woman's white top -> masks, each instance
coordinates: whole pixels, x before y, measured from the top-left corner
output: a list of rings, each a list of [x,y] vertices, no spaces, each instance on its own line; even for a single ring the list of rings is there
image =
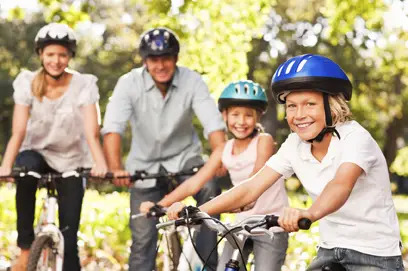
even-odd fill
[[[326,155],[321,162],[315,159],[311,152],[311,144],[300,139],[298,135],[294,133],[290,134],[277,153],[265,164],[287,178],[295,173],[314,201],[320,195],[327,183],[333,179],[340,165],[347,162],[356,164],[364,171],[357,181],[346,203],[338,210],[320,220],[320,246],[328,249],[338,247],[352,249],[363,253],[380,256],[392,256],[401,255],[399,225],[391,194],[389,175],[387,164],[383,154],[377,143],[365,129],[358,123],[354,121],[348,121],[336,127],[342,139],[333,136]]]
[[[31,84],[36,72],[24,70],[16,77],[13,83],[14,92],[13,97],[16,104],[30,106],[30,114],[26,129],[26,134],[20,150],[33,150],[42,154],[49,166],[59,172],[73,170],[79,167],[88,167],[92,166],[92,158],[85,138],[83,118],[81,107],[86,105],[97,104],[99,99],[99,95],[98,88],[96,84],[97,78],[93,75],[74,72],[68,88],[63,95],[56,99],[49,99],[44,96],[41,102],[32,94]]]

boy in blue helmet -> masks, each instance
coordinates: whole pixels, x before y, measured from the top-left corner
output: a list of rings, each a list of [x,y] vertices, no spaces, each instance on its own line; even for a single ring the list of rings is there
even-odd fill
[[[359,124],[351,119],[351,113],[346,101],[351,100],[352,86],[347,76],[339,66],[328,58],[317,55],[303,55],[289,59],[278,68],[272,79],[272,91],[277,101],[285,105],[288,124],[292,131],[277,153],[270,158],[259,172],[247,181],[198,208],[210,214],[233,208],[240,208],[256,199],[280,178],[296,175],[314,201],[311,207],[306,210],[286,208],[279,220],[280,226],[289,232],[298,231],[298,221],[302,218],[308,218],[312,221],[320,220],[320,243],[317,257],[311,264],[308,270],[320,270],[329,263],[341,264],[346,270],[404,270],[402,262],[398,221],[392,199],[387,164],[379,146],[367,131]]]
[[[228,129],[233,138],[224,145],[217,148],[204,166],[198,173],[186,181],[171,193],[157,203],[165,207],[172,205],[168,210],[168,215],[173,216],[173,210],[184,204],[176,202],[196,193],[203,186],[213,178],[217,169],[222,165],[228,170],[232,183],[237,186],[246,179],[255,174],[265,163],[273,153],[275,144],[271,135],[263,132],[259,122],[261,115],[265,112],[267,105],[267,100],[264,89],[258,84],[248,80],[242,80],[229,84],[223,91],[218,101],[218,105]],[[288,234],[281,228],[276,228],[273,240],[267,235],[248,238],[244,248],[243,255],[246,261],[250,252],[254,251],[256,270],[270,270],[277,271],[281,269],[285,259],[288,242]],[[234,208],[228,208],[223,211],[238,211],[237,219],[241,220],[251,215],[260,214],[282,214],[283,208],[288,206],[288,200],[284,185],[285,180],[281,179],[262,194],[258,199],[242,209]],[[218,264],[217,270],[224,270],[227,263],[233,252],[232,245],[226,243],[221,257]],[[142,211],[146,212],[153,206],[152,202],[142,204]]]

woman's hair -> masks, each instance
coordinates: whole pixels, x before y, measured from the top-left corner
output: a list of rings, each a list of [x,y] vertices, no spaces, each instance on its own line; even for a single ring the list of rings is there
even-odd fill
[[[339,94],[337,95],[329,95],[329,103],[333,121],[333,126],[334,126],[338,124],[352,119],[352,114],[350,109],[343,94]]]
[[[40,68],[37,72],[32,82],[31,88],[32,86],[32,92],[34,96],[35,97],[39,100],[42,101],[42,99],[45,94],[46,89],[47,85],[45,78],[45,72],[44,68]]]

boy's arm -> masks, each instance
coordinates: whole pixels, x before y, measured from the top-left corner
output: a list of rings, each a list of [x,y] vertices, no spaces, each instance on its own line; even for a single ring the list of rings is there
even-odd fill
[[[214,177],[217,170],[221,166],[222,162],[221,159],[224,146],[220,145],[213,151],[209,159],[201,169],[194,175],[185,181],[180,185],[173,191],[157,203],[158,204],[164,207],[167,207],[176,202],[183,200],[187,197],[195,194],[209,181]]]
[[[254,201],[265,191],[277,181],[282,175],[278,173],[268,166],[264,166],[260,171],[250,178],[237,186],[233,188],[200,206],[199,209],[211,215],[213,215],[237,209],[250,203]]]

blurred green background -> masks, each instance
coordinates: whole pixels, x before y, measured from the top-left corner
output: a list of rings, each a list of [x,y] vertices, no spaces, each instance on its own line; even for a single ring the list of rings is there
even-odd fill
[[[257,81],[267,90],[276,67],[288,58],[298,54],[313,53],[325,55],[340,64],[352,81],[354,88],[351,106],[355,119],[370,131],[381,147],[389,165],[404,241],[407,245],[407,211],[408,201],[404,194],[408,194],[408,105],[408,0],[311,0],[307,1],[291,0],[284,1],[268,0],[213,1],[207,0],[114,0],[0,0],[0,160],[10,135],[13,103],[12,96],[12,82],[21,69],[36,70],[40,64],[33,50],[33,40],[40,27],[50,22],[63,22],[69,24],[76,31],[79,42],[77,57],[69,64],[72,68],[84,73],[91,73],[97,76],[101,95],[100,106],[102,118],[109,98],[119,76],[142,64],[138,52],[138,40],[141,33],[154,26],[167,26],[178,34],[181,44],[179,64],[188,66],[202,74],[216,100],[224,86],[232,80],[248,78]],[[102,270],[92,266],[105,263],[116,267],[104,270],[119,270],[124,267],[127,260],[129,242],[128,215],[128,196],[126,192],[112,191],[112,187],[98,187],[86,192],[80,239],[82,260],[88,261],[88,270]],[[16,254],[15,235],[14,187],[3,184],[0,188],[0,256],[8,262]],[[316,229],[292,235],[285,270],[302,270],[314,254],[317,237]],[[280,145],[289,132],[282,107],[275,104],[268,90],[270,103],[267,113],[261,120],[267,132],[271,133]],[[294,178],[287,182],[291,195],[291,201],[296,207],[309,202]],[[129,146],[130,131],[122,144],[125,157]],[[206,154],[209,150],[207,143],[203,140]],[[197,130],[201,130],[200,123],[196,121]]]

